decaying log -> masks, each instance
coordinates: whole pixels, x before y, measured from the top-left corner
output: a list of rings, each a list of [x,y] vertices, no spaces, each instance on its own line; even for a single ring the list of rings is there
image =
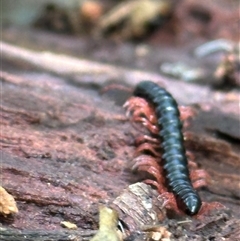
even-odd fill
[[[238,92],[233,91],[226,94],[206,87],[171,81],[158,74],[132,70],[86,60],[82,60],[50,53],[43,53],[25,49],[5,43],[1,43],[3,70],[0,74],[2,92],[1,96],[0,123],[1,176],[2,186],[15,198],[20,213],[10,217],[1,217],[2,228],[0,237],[4,240],[83,240],[89,240],[95,231],[98,227],[98,204],[113,205],[130,185],[140,180],[132,173],[129,166],[135,147],[134,140],[138,133],[127,120],[123,109],[105,96],[100,95],[97,89],[90,86],[102,87],[111,81],[122,83],[131,87],[144,78],[151,79],[166,87],[176,98],[179,102],[187,104],[197,103],[196,108],[200,111],[189,130],[187,146],[193,153],[199,166],[207,170],[212,178],[208,188],[199,192],[204,201],[220,201],[228,208],[211,214],[200,221],[185,216],[178,220],[173,221],[166,217],[160,225],[167,227],[175,239],[187,237],[187,240],[204,240],[203,236],[217,238],[221,236],[228,240],[237,240],[239,233],[238,225],[240,220],[239,203],[239,180],[240,161],[237,146],[239,142],[237,109],[238,107]],[[61,221],[69,221],[79,226],[77,231],[64,231],[61,225]],[[142,236],[133,230],[127,240],[142,240]],[[224,122],[226,126],[211,124],[206,120],[210,117],[212,123]],[[187,220],[191,220],[190,224],[182,225]],[[217,133],[224,133],[224,138]],[[229,124],[232,129],[226,128]],[[121,214],[121,206],[118,213]]]

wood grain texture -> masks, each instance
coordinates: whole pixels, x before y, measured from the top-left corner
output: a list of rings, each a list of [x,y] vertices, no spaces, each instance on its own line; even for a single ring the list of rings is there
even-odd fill
[[[18,50],[22,47],[16,46],[16,57],[8,58],[6,52],[2,57],[1,88],[0,125],[1,175],[2,185],[9,193],[15,197],[19,211],[17,215],[1,219],[1,226],[8,231],[1,231],[2,240],[19,240],[31,230],[44,230],[50,241],[54,234],[55,240],[69,240],[60,224],[63,221],[69,221],[76,224],[80,231],[87,230],[96,230],[98,226],[98,207],[100,203],[111,204],[121,193],[128,186],[138,181],[138,177],[132,174],[128,165],[134,152],[134,139],[137,133],[125,117],[123,109],[105,96],[100,95],[98,90],[108,82],[104,77],[92,74],[91,61],[87,62],[88,67],[87,86],[86,75],[77,75],[78,82],[72,80],[59,72],[36,68],[31,59],[27,62],[19,61]],[[228,240],[233,240],[239,236],[235,223],[239,223],[240,215],[239,208],[239,154],[237,148],[239,141],[237,111],[238,101],[236,97],[236,91],[225,93],[213,90],[205,86],[199,86],[186,83],[175,82],[155,73],[156,81],[166,86],[176,97],[180,103],[196,103],[199,113],[189,129],[190,134],[187,139],[187,146],[195,154],[196,162],[210,174],[212,179],[208,188],[199,192],[204,201],[219,201],[231,210],[212,214],[199,223],[194,221],[192,225],[183,227],[181,233],[187,233],[189,240],[194,240],[193,236],[197,235],[200,241],[203,235],[215,236],[220,234]],[[114,78],[116,83],[127,83],[133,86],[143,78],[150,75],[121,68],[122,73],[127,77],[123,82],[122,75],[117,72]],[[171,232],[177,237],[176,225],[172,229],[170,221],[167,217],[166,221]],[[81,234],[71,240],[89,240]],[[141,240],[138,235],[132,233],[132,240]],[[110,65],[110,70],[105,72],[106,76],[115,68]],[[58,69],[62,69],[66,66],[59,62]],[[29,240],[33,240],[33,236],[29,235]],[[79,231],[68,231],[74,234]],[[195,96],[193,101],[190,96]]]

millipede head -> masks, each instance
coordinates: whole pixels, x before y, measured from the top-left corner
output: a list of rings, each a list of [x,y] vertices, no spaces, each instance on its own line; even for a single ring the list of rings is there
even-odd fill
[[[186,210],[186,212],[187,214],[192,216],[193,215],[197,214],[201,207],[201,203],[202,204],[200,199],[198,198],[200,197],[193,195],[195,196],[190,196],[186,199],[184,201],[185,206]]]

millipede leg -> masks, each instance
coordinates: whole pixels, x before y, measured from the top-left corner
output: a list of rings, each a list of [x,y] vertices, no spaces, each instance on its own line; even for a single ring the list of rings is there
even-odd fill
[[[164,181],[163,175],[162,174],[162,170],[159,164],[158,164],[156,159],[152,157],[146,155],[142,155],[134,159],[135,164],[133,166],[131,170],[141,172],[139,171],[144,171],[149,174],[153,176],[157,181],[159,183],[163,183]]]
[[[193,181],[192,180],[192,184],[194,188],[194,189],[198,189],[202,187],[206,187],[207,185],[207,184],[206,180],[200,179],[201,180]]]
[[[196,112],[192,107],[188,106],[180,106],[178,107],[180,112],[180,116],[181,120],[185,120],[191,117],[194,117],[196,114]]]
[[[196,169],[198,170],[191,170],[190,175],[191,180],[194,188],[197,189],[202,187],[207,186],[207,180],[209,180],[209,176],[205,170],[201,169]]]
[[[159,148],[158,147],[157,145],[152,145],[148,143],[144,143],[142,144],[138,147],[137,147],[135,151],[134,156],[135,157],[139,155],[139,153],[143,153],[145,152],[150,153],[154,156],[157,157],[161,157],[161,153],[155,149]]]
[[[206,215],[213,210],[218,209],[222,209],[227,208],[224,205],[218,202],[213,202],[209,203],[205,202],[202,202],[202,205],[200,210],[199,211],[194,217],[198,219],[203,219],[205,215]]]
[[[141,144],[146,142],[150,144],[150,143],[152,144],[156,144],[160,146],[160,142],[159,139],[152,137],[148,135],[142,135],[138,137],[137,137],[135,141],[135,142],[137,146]]]
[[[205,170],[201,169],[197,169],[195,170],[191,170],[190,175],[190,176],[192,180],[203,179],[208,179],[210,178],[208,174]]]
[[[166,187],[161,183],[154,180],[147,179],[143,181],[145,183],[151,186],[156,188],[158,192],[159,193],[166,192]],[[164,204],[164,206],[162,208],[166,206]],[[164,201],[165,203],[165,200]]]
[[[166,200],[164,202],[164,206],[168,209],[172,210],[176,212],[176,214],[181,214],[182,216],[183,212],[183,211],[180,210],[177,203],[176,198],[173,193],[167,192],[168,191],[161,193],[158,198]]]

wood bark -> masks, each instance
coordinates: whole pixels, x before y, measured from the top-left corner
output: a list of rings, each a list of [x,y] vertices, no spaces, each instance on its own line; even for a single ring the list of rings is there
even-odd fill
[[[130,185],[138,181],[138,177],[131,172],[129,164],[135,149],[134,140],[138,133],[127,120],[121,104],[131,94],[126,92],[121,102],[116,98],[124,94],[119,90],[114,93],[114,99],[108,98],[111,90],[102,95],[98,91],[113,79],[115,83],[133,88],[142,79],[151,79],[168,89],[180,103],[195,104],[198,114],[188,130],[187,147],[194,154],[197,164],[212,176],[208,188],[199,192],[204,201],[218,201],[225,205],[226,209],[211,214],[200,221],[192,221],[191,225],[182,226],[178,224],[172,224],[168,217],[166,223],[176,239],[185,233],[189,240],[204,240],[204,236],[211,237],[223,237],[227,240],[237,240],[240,236],[238,223],[240,219],[239,203],[240,162],[238,146],[240,140],[238,111],[239,93],[233,90],[226,93],[214,90],[209,87],[174,81],[155,73],[140,71],[57,54],[40,52],[1,42],[2,55],[1,88],[1,139],[1,174],[2,186],[15,197],[18,205],[19,213],[13,216],[2,216],[1,240],[89,240],[98,226],[98,204],[111,205],[118,196]],[[61,221],[69,221],[78,225],[79,231],[64,231],[60,225]],[[141,240],[133,232],[128,240]]]

